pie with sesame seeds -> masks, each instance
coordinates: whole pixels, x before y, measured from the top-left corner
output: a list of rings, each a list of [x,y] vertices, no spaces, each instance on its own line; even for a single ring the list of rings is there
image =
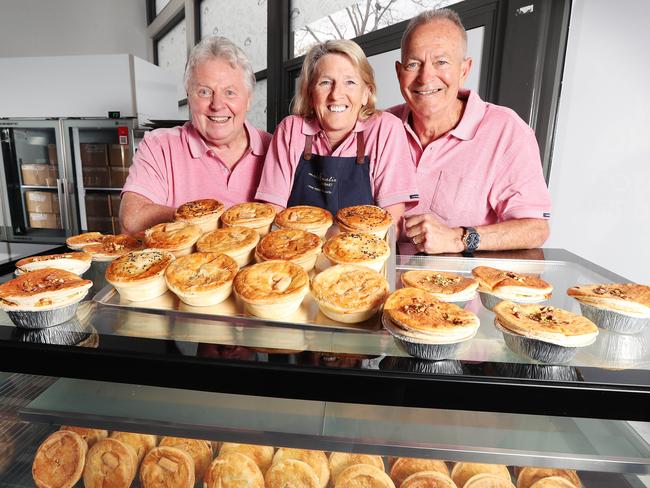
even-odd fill
[[[393,221],[391,214],[387,211],[380,207],[372,205],[360,205],[342,208],[337,212],[336,219],[341,232],[362,232],[372,234],[377,236],[383,238],[386,234]]]
[[[374,270],[379,271],[382,267],[390,255],[390,248],[385,240],[374,235],[363,233],[341,233],[334,236],[327,241],[323,247],[323,253],[333,264],[357,264],[367,266]]]
[[[173,254],[167,251],[155,249],[145,249],[130,253],[117,259],[110,264],[106,271],[106,280],[115,287],[122,298],[133,301],[145,301],[162,295],[167,289],[164,273],[168,265],[175,259]]]
[[[174,220],[187,222],[193,224],[198,225],[204,233],[212,231],[218,228],[219,219],[224,210],[224,204],[216,199],[202,199],[184,203],[175,210]]]

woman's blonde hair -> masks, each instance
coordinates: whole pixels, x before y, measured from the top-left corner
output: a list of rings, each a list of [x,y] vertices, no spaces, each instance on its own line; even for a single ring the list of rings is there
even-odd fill
[[[311,91],[315,81],[316,65],[321,58],[328,54],[340,54],[346,56],[359,72],[363,81],[369,87],[370,93],[367,103],[361,108],[358,118],[362,120],[366,120],[377,112],[375,107],[376,99],[376,86],[374,78],[374,72],[368,60],[360,46],[351,40],[329,40],[312,46],[305,56],[298,82],[298,88],[292,103],[292,114],[310,118],[316,117],[312,102]]]

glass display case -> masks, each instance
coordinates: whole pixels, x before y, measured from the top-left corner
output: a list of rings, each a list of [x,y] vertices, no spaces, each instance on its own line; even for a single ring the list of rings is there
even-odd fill
[[[449,360],[428,361],[408,356],[382,327],[355,328],[333,327],[328,323],[259,320],[242,314],[183,310],[172,302],[162,307],[111,303],[101,285],[101,270],[91,269],[97,299],[82,302],[73,321],[41,331],[24,331],[13,326],[4,312],[0,314],[0,425],[0,485],[32,486],[31,465],[37,446],[61,424],[220,441],[381,455],[388,470],[396,457],[439,459],[451,464],[464,461],[507,465],[516,486],[516,467],[535,466],[577,470],[584,487],[650,487],[650,327],[636,334],[616,334],[600,329],[597,341],[563,364],[540,363],[511,350],[493,324],[493,314],[477,298],[464,306],[480,317],[479,333]],[[577,306],[565,293],[566,287],[585,282],[622,282],[623,278],[565,251],[538,250],[521,253],[478,253],[475,258],[397,256],[392,270],[395,286],[404,270],[426,268],[467,273],[475,266],[487,265],[540,275],[555,286],[550,304],[577,312]],[[14,268],[7,264],[1,271],[7,280]]]

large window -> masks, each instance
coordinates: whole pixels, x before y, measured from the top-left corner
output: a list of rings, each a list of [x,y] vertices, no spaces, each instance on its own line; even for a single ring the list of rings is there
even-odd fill
[[[177,83],[178,100],[184,99],[186,95],[183,85],[183,77],[187,57],[186,26],[185,20],[183,19],[157,41],[156,46],[156,54],[157,64],[161,67],[171,72],[174,76]]]

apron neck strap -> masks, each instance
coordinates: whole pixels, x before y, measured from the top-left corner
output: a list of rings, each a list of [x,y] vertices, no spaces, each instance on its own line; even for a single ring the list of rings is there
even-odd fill
[[[357,132],[357,147],[356,164],[364,164],[365,160],[365,144],[363,132]]]
[[[312,149],[313,135],[309,134],[310,135],[306,135],[305,145],[304,149],[303,158],[308,161],[311,159],[312,155]]]

